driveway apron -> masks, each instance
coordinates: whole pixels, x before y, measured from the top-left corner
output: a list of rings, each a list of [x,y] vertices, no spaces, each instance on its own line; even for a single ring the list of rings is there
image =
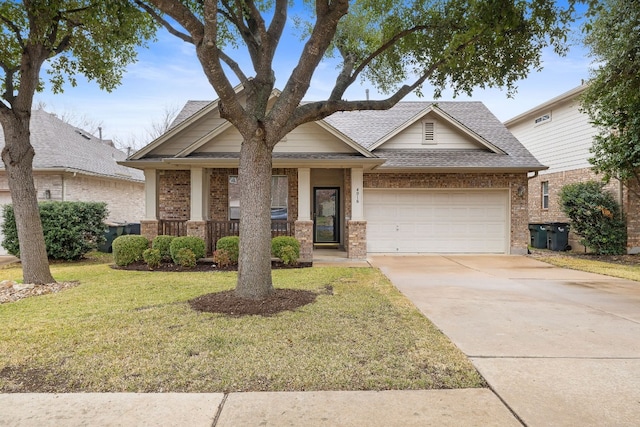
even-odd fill
[[[524,256],[433,255],[429,256],[374,256],[369,260],[468,356],[496,393],[526,426],[640,426],[640,283],[606,276],[558,268]]]

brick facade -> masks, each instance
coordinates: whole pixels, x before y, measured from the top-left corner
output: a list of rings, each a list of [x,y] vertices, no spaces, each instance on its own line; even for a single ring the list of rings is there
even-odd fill
[[[83,175],[70,173],[34,173],[34,183],[39,201],[59,201],[102,202],[106,203],[108,211],[107,222],[139,222],[144,216],[144,183]],[[3,172],[0,176],[0,189],[8,189],[7,175]]]
[[[300,261],[311,261],[313,258],[313,221],[295,221],[295,237],[300,243]]]
[[[530,238],[528,227],[527,202],[527,177],[525,173],[479,174],[466,173],[462,174],[450,173],[442,173],[438,174],[428,173],[364,173],[364,188],[399,188],[444,189],[509,189],[511,197],[510,204],[510,254],[522,254],[526,253]]]
[[[346,228],[346,232],[348,244],[346,244],[347,257],[351,259],[363,259],[367,257],[366,240],[366,221],[357,221],[351,220],[347,222]]]
[[[569,218],[562,212],[560,203],[559,194],[563,186],[570,184],[592,180],[599,182],[602,178],[589,168],[566,171],[539,175],[529,180],[529,223],[570,222]],[[613,180],[604,187],[621,203],[626,216],[627,224],[627,248],[629,253],[635,253],[640,252],[640,218],[636,212],[640,212],[640,203],[637,196],[623,187],[622,191],[618,181]],[[584,252],[588,250],[580,242],[580,237],[574,233],[570,231],[569,242],[573,251]],[[542,208],[542,182],[548,182],[549,201],[547,210]]]
[[[162,170],[158,172],[158,219],[165,220],[188,220],[190,217],[190,197],[191,193],[190,174],[190,170]]]
[[[364,188],[415,188],[438,189],[509,189],[510,198],[510,253],[525,253],[529,240],[527,205],[527,174],[462,174],[448,173],[440,174],[418,173],[364,173]],[[190,189],[190,171],[159,171],[159,218],[189,220]],[[228,176],[237,174],[237,169],[218,169],[210,171],[209,206],[210,220],[226,221],[228,217]],[[366,258],[366,221],[346,221],[345,226],[344,246],[349,258]],[[296,169],[273,169],[273,175],[288,175],[288,198],[289,220],[295,220],[298,216],[298,182]],[[313,252],[313,221],[295,221],[295,236],[301,243],[301,259],[311,259]],[[351,218],[351,178],[349,169],[344,169],[344,213],[346,218]],[[206,239],[205,222],[189,222],[187,226],[189,235],[198,235]]]

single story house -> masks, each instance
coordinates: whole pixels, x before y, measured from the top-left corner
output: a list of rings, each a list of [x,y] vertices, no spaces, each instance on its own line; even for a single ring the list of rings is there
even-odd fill
[[[504,122],[505,125],[518,140],[539,160],[550,168],[541,171],[529,179],[529,223],[570,222],[560,207],[559,192],[567,184],[592,180],[599,181],[603,178],[594,172],[588,160],[594,137],[599,131],[591,123],[588,115],[581,111],[579,97],[588,86],[581,85]],[[626,215],[627,223],[627,252],[631,254],[640,253],[640,201],[617,180],[611,180],[606,188],[615,195]],[[569,233],[569,243],[574,251],[585,251],[584,246],[579,243],[580,238],[573,233]]]
[[[30,129],[31,133],[31,143],[34,148],[33,173],[36,190],[39,201],[68,201],[105,202],[109,211],[107,222],[137,222],[144,214],[144,176],[141,171],[120,165],[116,162],[126,159],[127,154],[115,148],[111,140],[103,140],[65,122],[56,116],[41,109],[34,109],[32,113]],[[0,161],[0,205],[12,203],[4,164]],[[0,126],[0,149],[4,148],[4,134]],[[4,248],[0,247],[0,254],[6,254]]]
[[[341,247],[350,258],[363,258],[372,253],[480,253],[525,254],[529,240],[527,205],[527,173],[545,169],[481,102],[402,102],[387,111],[362,111],[337,113],[323,120],[302,125],[287,135],[275,148],[273,155],[272,198],[273,232],[293,235],[301,242],[302,258],[311,259],[314,247]],[[183,234],[200,236],[208,242],[209,252],[220,235],[237,233],[238,203],[237,172],[241,135],[225,120],[220,118],[217,101],[190,101],[184,107],[168,131],[121,163],[145,171],[146,211],[142,222],[142,234],[150,238],[160,234]]]

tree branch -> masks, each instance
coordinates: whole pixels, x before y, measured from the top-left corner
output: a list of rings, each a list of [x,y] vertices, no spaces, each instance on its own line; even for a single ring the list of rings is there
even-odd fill
[[[24,42],[24,41],[20,32],[20,28],[12,21],[3,15],[0,15],[0,20],[4,22],[13,31],[20,46],[23,48],[25,47]]]
[[[364,59],[360,65],[352,72],[355,61],[352,57],[348,63],[348,54],[342,54],[345,61],[345,66],[337,78],[334,88],[329,98],[331,100],[341,99],[347,89],[357,78],[372,61],[392,47],[400,40],[405,37],[413,34],[417,32],[432,29],[431,26],[416,26],[406,30],[397,33]]]
[[[309,39],[305,45],[303,51],[282,92],[269,114],[274,117],[280,115],[291,116],[308,90],[312,76],[334,37],[340,19],[348,13],[349,0],[316,0],[316,7],[317,19]],[[280,131],[276,129],[270,130],[275,133]]]
[[[219,53],[220,59],[225,63],[226,63],[243,85],[248,83],[249,79],[244,73],[237,62],[232,59],[232,58],[222,51],[220,49]]]
[[[135,4],[143,9],[157,22],[162,26],[171,34],[177,37],[190,44],[194,44],[193,38],[186,34],[176,29],[166,20],[152,8],[145,3],[139,0],[135,0]]]

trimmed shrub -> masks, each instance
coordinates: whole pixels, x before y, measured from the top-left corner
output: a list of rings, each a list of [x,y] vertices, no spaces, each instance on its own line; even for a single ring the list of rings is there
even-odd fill
[[[221,268],[225,268],[230,266],[232,263],[231,259],[228,252],[224,249],[218,249],[214,251],[213,256],[213,260],[216,265]]]
[[[228,236],[220,239],[216,242],[216,250],[223,250],[227,253],[232,264],[237,264],[239,255],[239,236]]]
[[[168,262],[172,260],[170,249],[170,245],[175,237],[166,235],[159,235],[154,238],[152,242],[152,248],[159,250],[162,261]]]
[[[95,249],[105,241],[104,235],[106,231],[104,221],[108,213],[105,203],[85,202],[41,202],[38,207],[42,224],[47,254],[50,259],[63,260],[76,260],[81,258],[90,251]],[[5,205],[4,210],[4,220],[2,227],[4,238],[1,245],[11,254],[19,257],[19,244],[14,212],[12,205]]]
[[[204,240],[198,237],[192,236],[183,236],[181,237],[177,237],[172,240],[170,244],[170,252],[172,260],[176,263],[179,263],[176,257],[179,250],[183,248],[187,248],[191,250],[194,255],[196,260],[200,259],[205,257],[205,244]]]
[[[271,242],[271,249],[272,255],[282,260],[286,264],[292,263],[296,264],[300,256],[300,245],[298,241],[293,237],[289,236],[279,236],[273,238]],[[288,246],[292,249],[283,249]]]
[[[560,201],[562,210],[571,220],[572,229],[582,238],[581,243],[598,254],[616,255],[626,253],[626,226],[621,208],[612,194],[604,190],[604,184],[593,181],[570,184],[563,187],[560,192]]]
[[[280,253],[280,258],[285,265],[293,265],[297,264],[299,257],[299,252],[293,246],[287,245],[281,248]]]
[[[144,250],[142,255],[143,259],[150,269],[156,268],[160,266],[162,258],[161,253],[158,249],[151,248]]]
[[[176,253],[175,258],[175,262],[183,267],[188,268],[192,268],[196,266],[196,257],[194,253],[191,249],[186,247],[181,247]]]
[[[146,237],[138,235],[124,235],[118,237],[114,240],[112,245],[113,249],[114,262],[119,266],[125,266],[143,259],[143,253],[149,246],[149,242]]]

